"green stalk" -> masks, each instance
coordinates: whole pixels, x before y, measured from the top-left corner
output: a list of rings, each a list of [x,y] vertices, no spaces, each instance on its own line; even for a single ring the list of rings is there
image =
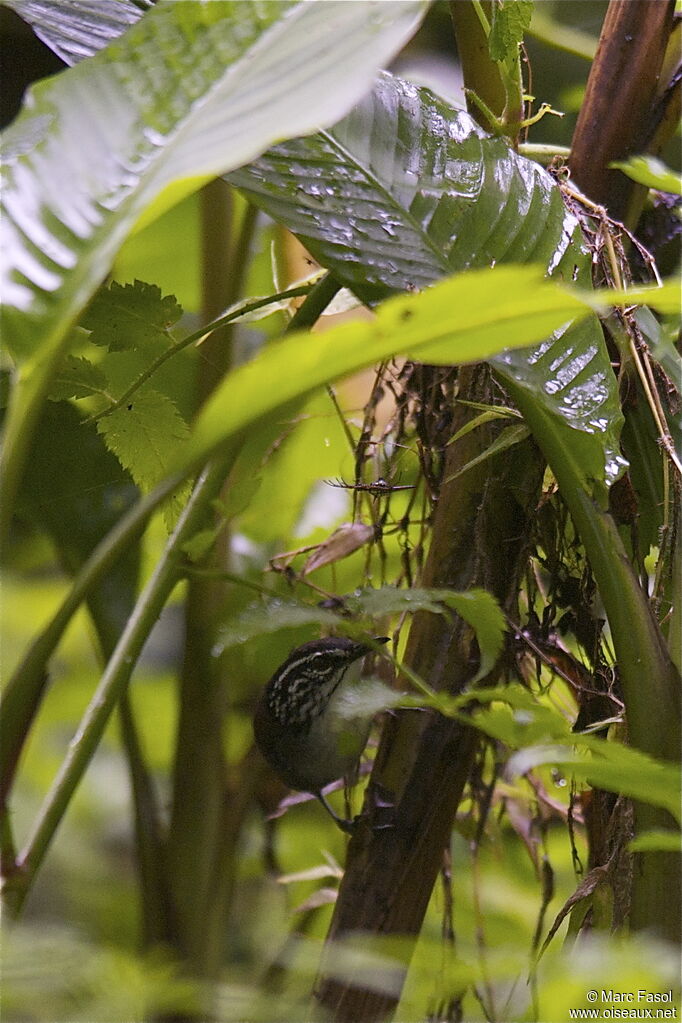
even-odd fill
[[[588,556],[608,619],[626,704],[629,740],[633,746],[655,757],[679,762],[682,743],[680,731],[680,678],[644,592],[640,586],[611,515],[599,505],[588,491],[583,471],[572,455],[566,440],[566,428],[549,416],[529,393],[505,377],[504,385],[514,398],[554,474]],[[631,924],[636,929],[649,929],[672,941],[680,941],[680,858],[677,854],[657,853],[638,853],[633,882]],[[635,804],[637,832],[675,826],[666,811],[643,804]]]
[[[523,119],[523,87],[520,60],[518,52],[503,61],[495,61],[490,56],[488,43],[492,11],[490,2],[479,0],[450,0],[450,11],[461,63],[469,112],[485,130],[497,134],[502,133],[508,136],[512,144],[516,147]]]
[[[165,869],[165,851],[159,803],[151,774],[146,763],[135,720],[130,693],[127,689],[121,697],[118,707],[122,745],[125,752],[130,779],[132,810],[134,822],[138,882],[141,899],[140,919],[141,943],[144,949],[157,947],[165,942],[172,925],[172,906]]]
[[[48,663],[70,621],[92,589],[96,586],[129,546],[141,535],[149,518],[158,507],[177,487],[182,480],[178,475],[166,480],[128,512],[96,547],[75,577],[70,589],[59,608],[41,632],[36,636],[5,686],[0,703],[0,803],[3,807],[12,784],[18,760],[46,684]]]
[[[18,914],[79,782],[95,752],[112,712],[125,690],[142,647],[178,579],[182,558],[182,546],[195,532],[204,518],[207,508],[218,493],[237,447],[232,445],[229,454],[210,466],[201,477],[174,530],[152,576],[140,596],[96,690],[84,714],[75,737],[41,808],[26,846],[17,859],[17,872],[8,881],[5,892],[5,905],[14,916]]]
[[[173,791],[167,847],[168,884],[174,904],[174,928],[169,938],[179,955],[190,963],[195,976],[206,976],[207,942],[207,917],[211,910],[210,876],[220,839],[220,825],[225,789],[225,761],[223,749],[224,706],[227,683],[218,660],[212,654],[217,628],[228,590],[221,578],[190,577],[185,598],[183,657],[178,680],[178,718],[172,774]],[[205,323],[240,297],[255,222],[253,208],[247,206],[241,232],[236,232],[236,195],[225,181],[217,179],[208,184],[201,192],[202,281],[202,318]],[[226,324],[203,343],[197,378],[197,403],[200,407],[231,368],[233,328]],[[220,568],[228,567],[230,555],[230,532],[223,527],[204,564]],[[215,512],[207,524],[216,522]],[[230,483],[224,480],[221,490]]]
[[[176,918],[171,940],[199,978],[215,978],[222,961],[226,917],[234,884],[235,846],[246,809],[253,776],[235,799],[227,800],[227,782],[223,751],[225,686],[228,681],[215,674],[219,668],[212,654],[215,641],[215,629],[225,597],[224,579],[195,578],[187,599],[186,647],[180,687],[180,708],[174,768],[173,802],[168,844],[169,886],[173,896]],[[341,286],[328,274],[315,285],[288,325],[287,332],[312,326]]]
[[[478,96],[497,119],[502,119],[507,103],[507,95],[498,64],[490,58],[488,44],[490,3],[483,5],[477,0],[451,0],[449,7],[465,85],[470,91]],[[495,125],[489,121],[468,96],[467,105],[470,114],[487,131],[495,131]]]

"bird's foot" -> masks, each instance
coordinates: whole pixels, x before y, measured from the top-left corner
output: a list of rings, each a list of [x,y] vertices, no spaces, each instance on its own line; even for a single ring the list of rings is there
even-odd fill
[[[375,781],[370,783],[369,802],[371,817],[371,827],[373,831],[391,830],[396,826],[396,808],[393,793],[380,783]]]

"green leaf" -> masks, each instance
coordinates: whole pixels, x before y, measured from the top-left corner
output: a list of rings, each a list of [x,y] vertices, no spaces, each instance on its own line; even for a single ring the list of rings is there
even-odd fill
[[[491,29],[488,39],[488,46],[491,59],[495,61],[504,61],[515,60],[518,55],[518,47],[530,25],[534,6],[533,0],[493,0],[492,9]]]
[[[631,179],[652,189],[677,195],[682,195],[682,175],[669,168],[661,161],[651,156],[634,156],[625,161],[615,161],[610,163],[609,167],[620,170]]]
[[[376,589],[359,590],[344,601],[345,611],[351,613],[351,618],[317,606],[311,606],[294,601],[276,600],[250,607],[221,630],[219,639],[222,649],[236,645],[261,635],[304,625],[316,625],[361,635],[372,629],[369,619],[424,610],[443,615],[449,607],[467,621],[475,631],[481,654],[481,666],[474,682],[488,674],[501,652],[506,625],[503,614],[493,596],[486,591],[477,589],[461,593],[438,589],[381,587]]]
[[[247,486],[261,474],[266,475],[267,485],[251,502],[240,520],[240,526],[256,543],[273,544],[288,543],[300,520],[312,491],[320,485],[320,479],[334,475],[348,450],[348,443],[337,414],[327,394],[321,391],[304,405],[297,405],[286,418],[281,412],[271,425],[269,439],[263,438],[264,447],[257,444],[256,431],[250,430],[246,445],[251,448],[250,457],[244,464],[243,485]],[[279,499],[273,503],[272,494],[280,494]]]
[[[4,134],[7,179],[3,191],[7,217],[8,335],[17,354],[34,351],[41,337],[80,306],[84,289],[97,284],[124,236],[153,198],[177,180],[207,178],[246,162],[281,134],[307,131],[342,114],[364,91],[377,67],[412,33],[425,6],[421,3],[306,4],[288,0],[263,4],[215,0],[210,4],[159,3],[121,37],[86,62],[33,87],[31,103]],[[282,66],[299,67],[300,74],[282,76]]]
[[[679,853],[682,849],[682,835],[678,832],[674,832],[662,829],[643,832],[628,843],[628,849],[632,852],[655,851],[667,851]]]
[[[342,619],[334,612],[315,606],[311,606],[297,602],[277,599],[269,602],[265,605],[255,605],[248,608],[219,631],[217,647],[221,651],[230,647],[244,643],[256,637],[286,629],[297,628],[308,625],[317,625],[330,628],[338,625]]]
[[[192,538],[182,545],[182,549],[190,561],[195,562],[201,561],[207,554],[213,546],[216,540],[221,528],[220,524],[212,528],[208,528],[197,532]]]
[[[587,491],[603,490],[602,481],[613,482],[621,473],[626,463],[620,452],[620,435],[623,419],[616,391],[616,381],[606,354],[600,325],[593,317],[576,324],[560,327],[531,353],[508,350],[494,360],[494,366],[508,387],[513,384],[512,393],[533,432],[537,434],[533,422],[528,418],[526,405],[532,404],[537,415],[544,419],[543,430],[552,429],[562,450],[574,463],[577,478],[581,479]]]
[[[296,233],[321,264],[330,268],[362,298],[375,301],[389,292],[419,289],[454,271],[502,262],[534,262],[571,280],[577,263],[577,278],[589,284],[589,266],[581,249],[581,237],[577,221],[566,212],[556,183],[539,165],[516,154],[502,138],[488,138],[469,116],[427,90],[382,72],[371,94],[332,128],[278,145],[254,162],[227,176],[255,203]]]
[[[494,597],[486,591],[478,588],[463,592],[432,588],[412,588],[403,590],[392,587],[383,587],[376,590],[369,589],[353,595],[346,603],[350,610],[371,616],[411,613],[423,610],[444,615],[448,606],[472,626],[475,631],[481,654],[481,664],[478,672],[471,684],[475,683],[490,672],[501,651],[506,627],[504,616]]]
[[[507,769],[513,774],[521,774],[542,764],[553,764],[569,771],[577,778],[597,787],[665,808],[679,821],[681,800],[679,767],[672,763],[658,760],[637,749],[626,746],[617,741],[573,733],[570,722],[554,708],[541,703],[528,691],[517,685],[490,691],[480,690],[475,693],[479,703],[496,701],[494,705],[475,711],[472,716],[473,724],[483,732],[518,750],[510,759]],[[461,699],[452,705],[452,712],[460,711],[462,703]]]
[[[185,441],[189,432],[186,424],[170,399],[164,395],[150,389],[143,389],[137,393],[131,403],[118,409],[106,418],[99,420],[97,427],[106,444],[143,490],[148,490],[166,476],[178,445]]]
[[[63,563],[72,573],[81,566],[99,541],[115,525],[122,513],[134,504],[137,492],[130,478],[107,449],[93,425],[84,423],[75,407],[67,402],[46,404],[41,418],[39,431],[34,438],[17,505],[18,516],[28,518],[51,536],[60,554]],[[131,601],[135,586],[136,554],[131,553],[110,570],[103,588],[112,596],[126,576],[126,598]],[[114,602],[121,608],[120,594]]]
[[[664,332],[662,326],[647,307],[643,307],[636,311],[635,317],[638,326],[644,335],[652,358],[661,366],[670,379],[678,388],[682,388],[682,357],[676,348],[673,342]]]
[[[619,743],[595,740],[589,743],[583,737],[579,746],[589,745],[587,750],[558,745],[528,747],[513,756],[508,763],[508,770],[513,774],[522,774],[535,767],[547,764],[553,764],[569,771],[579,780],[583,780],[595,787],[622,794],[639,801],[667,809],[676,820],[680,820],[680,806],[682,798],[679,769],[676,765],[659,761],[638,750],[624,746]]]
[[[506,625],[503,613],[494,597],[485,590],[473,589],[467,592],[451,594],[442,599],[454,608],[460,616],[470,624],[475,632],[481,655],[481,661],[478,672],[471,681],[472,686],[491,672],[502,650]]]
[[[621,291],[613,289],[602,289],[591,292],[586,292],[583,296],[584,300],[599,312],[607,312],[611,306],[628,306],[639,305],[650,306],[658,310],[662,313],[679,314],[680,295],[679,281],[675,278],[669,278],[660,285],[640,286]]]
[[[427,5],[419,0],[335,4],[217,0],[205,3],[160,2],[122,36],[83,63],[33,86],[23,112],[3,135],[5,180],[3,185],[4,329],[7,346],[24,365],[11,399],[3,451],[5,528],[33,423],[72,324],[106,273],[125,237],[154,199],[156,213],[213,176],[241,165],[282,136],[310,131],[340,116],[364,93],[376,70],[410,37]]]
[[[120,284],[115,281],[99,290],[81,319],[81,325],[91,332],[90,339],[92,343],[116,351],[141,348],[161,340],[169,341],[168,329],[180,319],[183,311],[174,296],[163,296],[158,286],[137,280],[132,284]]]
[[[540,166],[516,154],[502,138],[487,138],[469,117],[425,90],[383,73],[371,94],[337,125],[313,136],[284,143],[228,177],[256,203],[295,232],[317,259],[366,301],[375,302],[389,291],[419,289],[453,271],[503,262],[537,262],[546,272],[590,286],[590,264],[576,219],[565,209],[557,184]],[[621,420],[617,389],[600,326],[594,318],[575,333],[557,328],[549,343],[507,361],[503,356],[492,362],[498,375],[527,389],[546,416],[556,421],[564,447],[579,446],[585,489],[616,478],[622,466],[618,443]],[[426,362],[432,354],[424,352],[415,357]]]
[[[463,474],[476,465],[481,463],[522,442],[530,435],[530,431],[525,424],[506,427],[491,444],[479,455],[468,462],[444,482],[450,482]],[[485,418],[485,422],[489,417],[484,413],[481,419]]]
[[[446,364],[485,360],[511,344],[523,346],[547,336],[559,325],[585,314],[582,303],[552,281],[544,280],[538,267],[508,267],[471,271],[443,281],[420,294],[399,296],[380,305],[373,320],[342,324],[319,335],[295,334],[271,345],[248,364],[238,367],[221,383],[198,415],[188,446],[179,454],[175,467],[181,471],[204,460],[223,442],[293,399],[311,393],[316,387],[396,354]]]
[[[76,399],[105,394],[107,387],[107,378],[100,368],[83,357],[76,357],[70,355],[66,357],[49,387],[49,399],[57,401],[72,398]]]

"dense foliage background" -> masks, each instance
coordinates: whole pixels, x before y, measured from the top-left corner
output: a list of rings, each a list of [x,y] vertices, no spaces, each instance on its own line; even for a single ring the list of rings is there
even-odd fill
[[[679,453],[679,356],[674,346],[676,291],[670,285],[635,315],[616,312],[590,288],[648,283],[677,270],[679,176],[656,162],[637,165],[613,187],[605,174],[583,202],[554,154],[578,160],[576,133],[606,2],[329,4],[51,3],[15,0],[10,5],[69,67],[33,88],[3,137],[9,174],[3,192],[10,269],[6,289],[4,501],[2,851],[8,924],[3,944],[3,1013],[6,1020],[256,1019],[365,1018],[565,1021],[596,990],[679,994],[679,833]],[[432,710],[381,715],[368,753],[378,785],[408,777],[399,805],[406,825],[348,842],[313,800],[289,799],[252,749],[251,712],[259,689],[292,647],[316,634],[353,629],[392,636],[391,659],[376,660],[374,672]],[[675,163],[674,5],[661,2],[655,83],[628,63],[613,91],[633,92],[619,159],[647,152]],[[330,943],[314,1009],[309,1000],[325,939]],[[19,30],[3,8],[4,49]],[[348,798],[359,812],[367,771]],[[646,244],[645,256],[603,206]],[[546,270],[581,293],[542,280]],[[486,681],[474,707],[468,687]]]

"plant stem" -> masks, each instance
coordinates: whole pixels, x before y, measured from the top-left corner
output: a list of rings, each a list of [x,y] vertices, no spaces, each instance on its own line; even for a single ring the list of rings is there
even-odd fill
[[[488,47],[488,36],[481,14],[489,27],[489,20],[486,13],[491,8],[489,3],[482,5],[479,0],[451,0],[449,6],[465,85],[483,101],[495,118],[502,119],[507,102],[505,85],[502,79],[499,66],[490,57]],[[481,110],[468,100],[467,105],[470,113],[486,131],[494,131],[494,126],[482,114]]]
[[[0,703],[0,803],[3,807],[13,781],[18,759],[48,678],[47,665],[67,626],[86,597],[131,544],[141,535],[149,518],[160,504],[174,491],[182,480],[179,475],[166,480],[128,512],[93,551],[72,582],[71,588],[53,617],[33,641],[6,684]]]
[[[157,947],[165,941],[172,927],[172,905],[168,888],[165,867],[165,852],[158,804],[152,778],[145,762],[135,721],[130,693],[126,689],[119,702],[119,713],[122,743],[126,754],[130,779],[135,831],[136,854],[141,902],[142,947],[146,949]]]
[[[658,758],[679,762],[682,741],[680,734],[680,678],[648,602],[626,553],[615,523],[609,513],[600,507],[585,488],[582,470],[568,449],[561,432],[534,398],[505,376],[504,385],[514,398],[554,474],[590,562],[609,623],[626,704],[629,738],[633,746]],[[637,853],[633,886],[632,927],[650,929],[671,941],[680,941],[680,858],[677,854],[657,853]],[[638,832],[671,827],[671,819],[665,810],[638,803],[635,808]]]
[[[327,940],[328,959],[323,961],[315,995],[336,1023],[358,1023],[385,1019],[395,1010],[403,977],[402,969],[395,969],[390,990],[373,987],[359,978],[335,976],[326,964],[334,961],[334,941],[358,931],[381,935],[399,935],[407,947],[419,934],[464,786],[469,775],[478,740],[474,730],[434,712],[415,713],[398,710],[385,724],[366,793],[362,824],[350,840],[347,862]],[[532,527],[544,467],[532,442],[527,441],[494,460],[492,471],[479,462],[458,481],[442,484],[434,516],[432,538],[424,570],[423,586],[461,590],[481,585],[492,592],[511,615],[516,604],[518,581],[527,556],[527,536]],[[470,629],[459,619],[419,611],[413,618],[404,661],[433,688],[451,696],[462,692],[477,670]],[[459,441],[446,447],[443,476],[448,479],[486,450],[501,426],[491,422],[474,431],[462,432]],[[492,394],[488,369],[469,365],[458,370],[458,393],[469,402],[490,404]],[[391,804],[392,827],[371,827],[384,811],[374,807],[373,792]],[[454,405],[453,436],[471,416],[469,409],[460,404]]]
[[[226,768],[223,746],[224,711],[227,682],[220,661],[213,656],[217,628],[228,590],[221,578],[189,577],[184,604],[184,644],[177,691],[178,717],[172,773],[173,792],[167,846],[168,883],[174,902],[174,928],[168,939],[196,977],[206,977],[209,944],[207,920],[213,910],[210,887],[212,868],[221,842],[220,829],[226,781]],[[255,219],[252,206],[245,209],[245,227],[236,235],[236,195],[226,182],[218,178],[207,185],[201,192],[202,318],[205,323],[239,297]],[[228,323],[215,332],[202,344],[197,377],[197,406],[202,405],[231,368],[233,331]],[[228,528],[222,528],[203,563],[216,569],[230,566],[230,536]],[[215,514],[208,514],[206,524],[215,525]],[[230,485],[223,479],[220,490]]]
[[[637,222],[648,190],[616,170],[609,169],[610,162],[626,159],[645,145],[661,69],[674,20],[675,0],[640,0],[636,3],[623,3],[618,0],[611,0],[604,21],[597,51],[589,76],[584,100],[579,113],[571,149],[570,167],[575,182],[593,201],[607,205],[610,215],[632,229]]]
[[[5,905],[14,916],[18,914],[79,782],[95,752],[111,714],[127,685],[138,657],[150,631],[177,581],[183,545],[193,534],[204,517],[205,510],[217,494],[236,449],[233,445],[228,455],[213,464],[204,472],[186,506],[154,572],[141,594],[94,694],[84,714],[76,734],[39,812],[33,830],[23,851],[17,859],[18,872],[10,879],[5,892]]]
[[[227,594],[224,577],[194,577],[187,595],[185,649],[179,696],[180,705],[173,784],[173,800],[168,846],[169,885],[174,897],[175,929],[170,938],[197,978],[215,978],[222,960],[226,918],[234,885],[235,847],[248,804],[249,784],[237,797],[227,800],[228,785],[224,753],[224,693],[229,680],[221,676],[221,665],[213,653],[221,613]],[[312,326],[341,286],[327,274],[313,288],[288,325],[287,332]],[[227,564],[229,553],[222,533],[223,549],[214,554],[214,568]]]
[[[564,146],[535,143],[521,143],[518,148],[519,154],[543,164],[550,164],[557,156],[566,160],[570,154],[570,149]]]

